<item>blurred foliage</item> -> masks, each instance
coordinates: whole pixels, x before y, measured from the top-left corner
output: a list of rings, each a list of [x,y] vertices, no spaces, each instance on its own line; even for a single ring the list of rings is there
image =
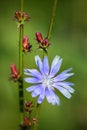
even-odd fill
[[[76,91],[75,92],[70,100],[65,99],[62,95],[60,95],[61,103],[60,107],[53,106],[44,101],[41,107],[39,130],[49,130],[47,129],[54,130],[87,130],[87,14],[87,1],[85,0],[58,0],[58,2],[55,20],[54,26],[51,38],[51,42],[52,44],[49,49],[48,55],[50,62],[55,55],[60,55],[63,59],[63,63],[60,71],[72,67],[76,75],[69,79],[70,81],[75,83],[74,87]],[[9,67],[11,63],[15,63],[18,67],[18,32],[16,24],[14,20],[13,21],[14,12],[19,9],[20,1],[2,0],[0,2],[0,69],[0,107],[0,130],[18,130],[18,124],[19,120],[18,91],[17,84],[9,80],[10,71]],[[37,47],[35,39],[35,32],[40,31],[45,37],[47,34],[51,14],[52,10],[53,0],[25,0],[25,10],[31,17],[30,21],[25,24],[25,30],[24,34],[29,35],[30,41],[34,47],[34,49]],[[34,59],[34,55],[38,54],[42,56],[42,51],[35,51],[25,55],[24,59],[25,63],[25,68],[29,67],[31,68],[35,67]],[[29,101],[31,97],[27,92],[26,96]],[[25,83],[25,89],[27,86]]]

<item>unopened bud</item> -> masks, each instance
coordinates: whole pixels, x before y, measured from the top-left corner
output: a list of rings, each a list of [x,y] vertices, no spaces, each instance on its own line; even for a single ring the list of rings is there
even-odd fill
[[[10,67],[11,71],[10,78],[11,79],[15,81],[19,80],[20,76],[19,71],[17,69],[15,64],[11,64]]]
[[[42,34],[40,32],[36,32],[36,39],[38,43],[41,43],[43,39]]]
[[[33,46],[28,43],[29,38],[27,37],[29,36],[25,36],[23,39],[22,44],[23,50],[25,53],[31,51],[31,48]]]
[[[47,37],[43,39],[42,34],[40,32],[36,32],[36,39],[38,43],[39,47],[39,48],[43,49],[47,54],[47,48],[48,48],[50,44],[47,38]]]
[[[31,126],[31,122],[29,118],[27,117],[24,118],[25,123],[27,126]]]

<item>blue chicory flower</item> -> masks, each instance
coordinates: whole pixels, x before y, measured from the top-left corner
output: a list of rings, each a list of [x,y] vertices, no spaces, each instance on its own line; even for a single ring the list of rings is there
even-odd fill
[[[26,69],[25,68],[24,73],[30,77],[24,79],[27,83],[34,84],[26,89],[28,92],[32,92],[32,97],[34,97],[38,96],[38,104],[41,104],[46,96],[47,101],[53,105],[57,104],[58,105],[60,104],[60,100],[58,96],[56,95],[55,90],[56,89],[60,91],[66,98],[70,99],[71,97],[71,93],[74,93],[74,89],[72,87],[74,84],[70,82],[64,81],[68,78],[73,75],[75,74],[73,73],[67,73],[69,72],[73,69],[71,68],[70,68],[64,71],[57,75],[57,73],[59,70],[62,63],[62,58],[58,57],[60,56],[55,56],[55,57],[52,62],[51,67],[51,68],[49,67],[48,58],[47,56],[43,57],[43,62],[40,57],[38,56],[39,55],[35,56],[35,61],[37,66],[39,70],[35,69]]]

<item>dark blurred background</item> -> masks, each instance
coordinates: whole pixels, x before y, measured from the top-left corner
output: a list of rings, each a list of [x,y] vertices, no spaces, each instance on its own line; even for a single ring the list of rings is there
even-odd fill
[[[54,130],[87,130],[87,0],[58,0],[58,2],[55,20],[54,26],[51,37],[51,41],[52,45],[49,48],[48,55],[51,62],[55,55],[59,55],[63,58],[63,62],[60,72],[67,68],[72,67],[75,74],[76,75],[68,80],[75,83],[74,89],[75,87],[75,92],[70,100],[68,100],[60,94],[59,96],[61,100],[61,104],[59,107],[48,104],[46,100],[43,103],[41,107],[40,119],[39,130],[49,130],[47,129]],[[19,35],[16,22],[13,19],[15,11],[19,10],[20,6],[20,1],[14,0],[13,1],[9,0],[0,0],[0,76],[0,130],[18,130],[19,115],[18,96],[18,91],[17,84],[9,81],[10,69],[10,64],[15,63],[18,67],[18,35]],[[35,39],[35,32],[40,31],[44,37],[47,35],[52,8],[53,2],[55,0],[24,0],[24,5],[25,11],[32,17],[28,23],[25,23],[25,29],[24,34],[29,36],[29,40],[33,46],[37,47]],[[24,59],[25,64],[25,68],[29,67],[31,68],[35,67],[34,59],[34,55],[38,54],[42,56],[42,51],[35,51],[37,52],[32,52],[26,55]],[[30,100],[28,92],[25,97]],[[25,83],[25,88],[28,87]]]

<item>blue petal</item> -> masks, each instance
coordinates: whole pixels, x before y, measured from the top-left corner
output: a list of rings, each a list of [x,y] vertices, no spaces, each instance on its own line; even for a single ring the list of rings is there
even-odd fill
[[[75,74],[73,73],[66,73],[68,72],[72,69],[71,68],[69,69],[64,71],[55,77],[53,79],[54,82],[62,81],[65,80],[71,76]]]
[[[27,88],[25,89],[30,92],[31,92],[35,90],[36,88],[41,87],[42,84],[37,84],[39,85],[34,85]]]
[[[35,86],[31,86],[27,88],[25,89],[30,92],[34,91],[35,87],[36,89],[36,84]]]
[[[27,74],[27,75],[35,77],[39,79],[42,79],[41,73],[39,71],[35,69],[25,69],[25,74]]]
[[[54,104],[60,105],[60,100],[56,95],[51,88],[46,88],[46,97],[48,102],[51,103],[53,104],[51,105],[56,105]]]
[[[43,60],[43,68],[45,75],[48,75],[49,73],[49,65],[47,56],[45,56]]]
[[[43,85],[42,90],[39,97],[38,98],[38,102],[40,105],[43,101],[45,97],[45,89]]]
[[[41,60],[39,56],[37,56],[39,55],[35,56],[35,61],[37,66],[42,74],[43,74],[43,65]]]
[[[36,97],[36,96],[40,95],[43,90],[41,83],[39,86],[38,84],[32,93],[32,97]]]
[[[59,83],[64,83],[69,86],[74,86],[76,84],[69,82],[64,81]]]
[[[74,93],[75,90],[71,87],[69,87],[75,85],[73,83],[65,82],[58,82],[57,84],[62,87],[66,89],[71,93]]]
[[[29,73],[28,69],[24,69],[24,74],[29,75],[27,76],[32,76],[30,72]]]
[[[26,82],[36,84],[37,83],[41,83],[41,80],[37,78],[24,78],[24,79]]]
[[[51,66],[50,75],[52,77],[58,72],[62,63],[62,58],[61,60],[59,56],[55,56],[55,58],[54,58]]]
[[[71,95],[68,90],[60,86],[59,87],[56,83],[52,85],[59,90],[66,98],[70,99],[71,97]]]
[[[66,73],[71,71],[73,69],[71,68],[70,68],[66,70],[61,73]]]

